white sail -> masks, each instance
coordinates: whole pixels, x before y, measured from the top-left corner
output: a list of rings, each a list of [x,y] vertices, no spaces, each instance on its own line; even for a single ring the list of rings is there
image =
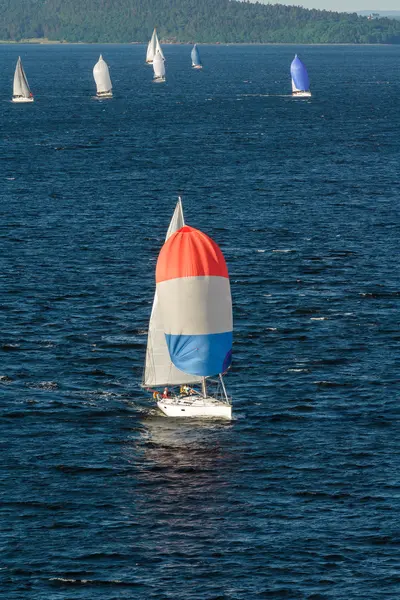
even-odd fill
[[[293,79],[293,77],[291,81],[292,83],[292,92],[297,92],[301,90],[297,89]]]
[[[155,55],[156,53],[156,48],[158,40],[156,32],[156,29],[154,29],[152,36],[148,44],[146,58],[146,63],[152,63]]]
[[[154,76],[155,79],[163,79],[165,76],[165,67],[164,60],[161,55],[160,52],[157,52],[153,60],[153,64]]]
[[[19,56],[17,63],[14,76],[13,89],[13,97],[31,98],[32,96],[26,76],[22,64],[21,59]]]
[[[112,89],[112,85],[110,77],[109,72],[108,66],[101,54],[99,59],[93,69],[93,74],[94,78],[97,88],[97,94],[110,93]]]
[[[144,387],[168,386],[201,382],[202,378],[184,373],[175,367],[171,361],[166,341],[160,308],[158,298],[156,293],[154,298],[151,316],[149,324],[147,348],[143,382]],[[166,240],[179,229],[185,225],[184,220],[181,199],[179,198],[166,235]]]
[[[163,60],[165,60],[165,56],[164,55],[161,47],[157,35],[156,38],[156,45],[155,54],[159,53],[161,56]]]

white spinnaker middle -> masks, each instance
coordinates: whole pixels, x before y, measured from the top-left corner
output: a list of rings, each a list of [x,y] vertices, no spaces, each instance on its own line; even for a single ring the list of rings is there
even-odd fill
[[[102,55],[100,55],[99,59],[93,69],[93,74],[97,88],[97,93],[111,92],[112,88],[112,85],[107,64],[102,57]]]
[[[161,312],[156,291],[154,298],[152,310],[149,325],[146,358],[143,381],[143,387],[153,387],[169,385],[177,385],[200,382],[203,378],[184,373],[175,367],[171,361],[166,341],[165,336]],[[181,200],[180,198],[177,204],[166,235],[166,240],[174,233],[184,226],[184,220]]]
[[[17,63],[14,76],[13,87],[13,96],[21,96],[27,98],[31,96],[30,88],[22,65],[21,59],[19,56]]]

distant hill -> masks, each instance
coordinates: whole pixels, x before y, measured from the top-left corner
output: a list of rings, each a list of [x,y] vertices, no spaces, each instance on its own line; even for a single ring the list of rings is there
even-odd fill
[[[310,10],[296,6],[274,5],[226,0],[0,0],[0,40],[19,40],[29,38],[44,38],[74,42],[144,42],[148,40],[154,26],[158,27],[159,38],[167,41],[210,43],[219,42],[230,43],[383,43],[400,44],[400,22],[393,19],[371,19],[355,14]]]

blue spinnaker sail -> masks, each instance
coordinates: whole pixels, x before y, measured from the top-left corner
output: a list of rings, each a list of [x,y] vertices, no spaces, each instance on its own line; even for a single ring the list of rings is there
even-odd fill
[[[195,44],[192,50],[191,55],[192,62],[192,66],[197,66],[201,65],[201,62],[199,52],[197,48],[197,45]]]
[[[295,57],[291,64],[290,70],[292,79],[295,86],[297,90],[302,91],[308,91],[310,88],[309,79],[306,67],[296,54]]]

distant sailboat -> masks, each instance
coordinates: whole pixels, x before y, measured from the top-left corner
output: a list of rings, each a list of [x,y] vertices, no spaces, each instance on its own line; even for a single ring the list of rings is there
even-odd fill
[[[165,60],[165,58],[158,39],[156,31],[156,27],[153,32],[152,36],[148,44],[146,58],[146,63],[148,64],[152,64],[155,56],[156,56],[157,52],[159,52],[162,58]]]
[[[12,102],[18,103],[22,103],[33,102],[34,100],[33,94],[31,92],[29,86],[22,64],[21,58],[19,56],[17,63],[14,76],[13,87],[13,93]]]
[[[202,69],[202,65],[199,53],[197,46],[197,44],[195,44],[191,52],[192,67],[196,69]]]
[[[110,77],[109,72],[108,66],[101,54],[99,59],[93,69],[93,74],[94,78],[97,88],[97,98],[112,98],[112,85]]]
[[[179,199],[167,233],[166,240],[158,259],[156,270],[157,284],[149,326],[146,359],[142,386],[151,391],[159,409],[168,417],[209,417],[231,419],[232,411],[222,375],[230,367],[232,343],[232,308],[228,273],[224,258],[217,244],[202,232],[191,227],[185,226],[181,201]],[[214,375],[218,376],[217,381],[209,378]],[[156,387],[164,389],[164,393],[157,391]],[[209,393],[208,389],[214,389],[213,394]]]
[[[153,81],[156,82],[165,82],[165,63],[164,59],[159,51],[158,50],[155,56],[154,55],[153,64],[154,76]]]
[[[311,97],[309,79],[306,67],[296,54],[294,60],[292,61],[290,69],[292,81],[292,95],[295,97]]]

